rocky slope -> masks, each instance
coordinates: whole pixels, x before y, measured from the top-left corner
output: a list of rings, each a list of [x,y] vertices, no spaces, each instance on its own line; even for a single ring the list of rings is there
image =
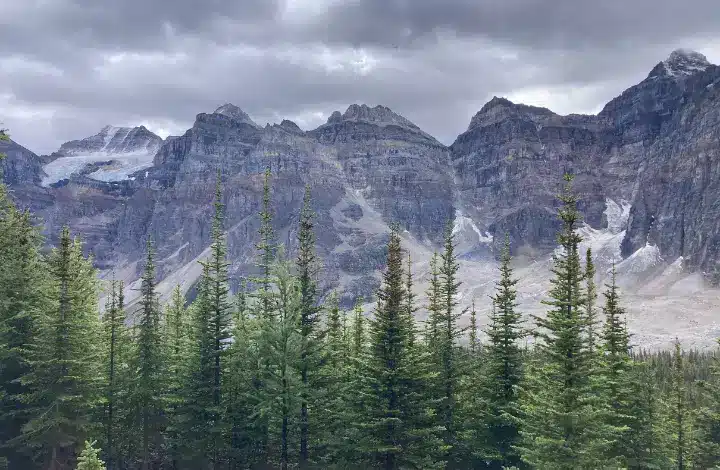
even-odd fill
[[[638,326],[644,328],[653,323],[646,311],[658,308],[675,319],[684,316],[685,300],[706,291],[701,276],[720,260],[720,187],[719,93],[720,70],[699,54],[678,49],[652,69],[647,78],[608,103],[599,115],[557,115],[550,110],[493,98],[471,120],[468,128],[448,149],[404,117],[383,106],[352,105],[344,112],[337,111],[319,128],[305,132],[291,121],[260,127],[238,107],[227,103],[213,112],[198,114],[193,127],[182,135],[162,140],[144,128],[104,128],[98,135],[65,144],[47,161],[12,143],[4,177],[18,193],[18,199],[44,216],[51,237],[64,222],[83,235],[104,275],[136,281],[147,235],[156,240],[163,293],[180,281],[189,292],[200,274],[197,261],[207,254],[212,197],[218,170],[223,177],[232,283],[252,273],[263,172],[269,167],[273,174],[273,207],[278,238],[292,253],[298,213],[305,185],[310,183],[318,219],[318,249],[325,262],[323,287],[341,287],[346,307],[359,295],[370,299],[378,283],[389,223],[398,223],[418,274],[418,289],[422,289],[431,253],[437,248],[447,221],[452,218],[466,276],[463,303],[485,296],[491,288],[498,245],[508,233],[518,261],[524,307],[533,312],[547,287],[547,275],[557,227],[555,194],[560,190],[562,173],[574,172],[585,222],[581,232],[597,257],[601,275],[615,262],[625,285],[636,299]],[[644,343],[660,342],[677,325],[669,325],[666,333],[649,334]],[[702,297],[703,312],[719,307],[716,301]],[[697,326],[709,331],[707,321]]]

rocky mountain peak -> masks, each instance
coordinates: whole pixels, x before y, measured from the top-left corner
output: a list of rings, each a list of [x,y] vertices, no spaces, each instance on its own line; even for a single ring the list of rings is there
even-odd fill
[[[478,126],[482,126],[505,119],[512,116],[521,116],[533,120],[556,115],[551,111],[545,108],[513,103],[508,98],[494,96],[491,100],[486,103],[472,118],[468,127],[468,131]]]
[[[232,119],[252,125],[253,127],[260,128],[250,117],[247,113],[245,113],[242,109],[235,105],[230,103],[226,103],[221,106],[215,110],[213,114],[218,114],[223,115]]]
[[[372,107],[365,104],[351,104],[343,114],[338,111],[333,112],[328,120],[328,124],[342,121],[359,122],[364,122],[381,126],[394,125],[415,130],[420,130],[417,126],[406,118],[397,114],[387,107],[380,105]]]
[[[705,55],[689,49],[675,49],[669,56],[669,57],[655,66],[648,76],[648,78],[661,77],[683,78],[704,71],[712,65],[707,59]]]

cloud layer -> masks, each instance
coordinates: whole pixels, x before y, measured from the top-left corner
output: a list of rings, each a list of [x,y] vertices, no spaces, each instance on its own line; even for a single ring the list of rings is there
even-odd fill
[[[386,104],[447,144],[466,128],[470,118],[493,94],[548,107],[558,112],[596,112],[604,103],[641,79],[676,47],[696,48],[714,62],[720,60],[720,12],[715,0],[604,0],[361,0],[125,0],[0,0],[0,124],[9,128],[14,139],[39,153],[50,153],[64,141],[96,133],[104,125],[144,125],[161,134],[179,134],[192,125],[195,115],[230,101],[245,109],[259,124],[290,118],[306,129],[322,124],[333,110],[355,103]]]

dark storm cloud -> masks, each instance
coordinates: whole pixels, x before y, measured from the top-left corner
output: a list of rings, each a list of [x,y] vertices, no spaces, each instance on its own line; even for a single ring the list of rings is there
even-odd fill
[[[230,101],[242,107],[260,124],[289,117],[308,127],[319,125],[332,111],[356,102],[388,105],[448,144],[465,129],[470,118],[492,95],[507,95],[522,100],[537,100],[562,112],[591,111],[643,77],[676,46],[704,47],[720,38],[720,9],[714,0],[604,0],[235,0],[0,0],[0,119],[18,141],[37,151],[50,152],[63,141],[92,134],[105,124],[123,125],[145,123],[152,129],[179,133],[192,124],[195,115]],[[287,16],[287,3],[292,3],[296,16]],[[321,2],[331,3],[328,8],[317,8]]]
[[[432,37],[437,30],[451,30],[461,35],[478,36],[519,46],[535,48],[559,48],[604,47],[622,45],[632,45],[637,41],[661,42],[674,38],[707,33],[716,34],[720,20],[720,4],[714,0],[441,0],[363,0],[338,3],[330,7],[327,17],[315,23],[315,34],[325,36],[327,40],[353,44],[410,45],[415,41]]]

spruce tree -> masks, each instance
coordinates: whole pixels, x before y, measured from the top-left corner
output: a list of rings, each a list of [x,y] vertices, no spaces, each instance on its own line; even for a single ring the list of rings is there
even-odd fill
[[[189,327],[185,305],[185,298],[178,284],[173,290],[169,303],[165,306],[165,330],[164,339],[167,360],[166,409],[168,420],[166,432],[168,440],[167,444],[169,465],[171,469],[176,470],[179,465],[181,442],[180,428],[181,424],[179,413],[182,407],[183,387],[183,379],[186,375],[186,360],[185,356],[190,349],[191,345],[189,341]]]
[[[475,304],[475,299],[473,299],[471,304],[470,317],[469,334],[468,341],[471,361],[475,361],[479,352],[479,347],[477,318],[477,314]]]
[[[208,438],[211,446],[213,468],[217,468],[222,465],[223,457],[222,453],[223,449],[224,424],[222,420],[222,401],[223,379],[225,368],[224,363],[227,351],[227,341],[230,337],[230,325],[231,313],[229,301],[228,271],[227,252],[224,229],[224,206],[222,198],[221,175],[218,171],[215,195],[214,208],[214,215],[212,223],[212,237],[211,252],[209,260],[201,262],[208,277],[206,284],[207,291],[204,304],[200,304],[199,308],[208,308],[210,312],[202,315],[209,321],[205,331],[210,335],[206,339],[211,342],[211,363],[210,363],[212,382],[210,386],[212,401],[212,420],[213,424],[210,429],[211,434]]]
[[[6,442],[18,436],[27,420],[27,406],[21,398],[32,391],[21,383],[21,378],[30,372],[29,348],[36,339],[39,319],[42,311],[47,309],[47,298],[45,294],[48,284],[47,267],[40,253],[42,241],[38,228],[33,225],[29,212],[19,212],[4,194],[4,188],[0,181],[0,457],[5,457],[13,469],[31,466],[29,455],[21,448],[4,446]]]
[[[616,283],[616,273],[613,265],[610,284],[606,286],[604,311],[605,321],[602,333],[602,357],[599,380],[602,385],[601,389],[607,402],[608,408],[607,420],[612,428],[616,433],[614,446],[610,451],[612,456],[620,458],[622,463],[627,461],[632,452],[628,447],[630,441],[622,435],[629,433],[632,422],[630,403],[633,395],[631,370],[632,364],[629,354],[629,337],[624,318],[624,309],[620,306],[618,289]],[[590,340],[590,331],[588,335]]]
[[[262,201],[262,209],[259,214],[260,218],[259,241],[256,247],[258,254],[258,258],[257,265],[260,270],[260,276],[255,280],[259,287],[259,298],[262,305],[262,309],[263,315],[269,315],[272,309],[270,297],[271,281],[272,277],[271,272],[273,264],[276,258],[276,253],[277,247],[275,239],[275,234],[272,225],[271,192],[270,180],[271,176],[270,168],[265,170],[264,179]]]
[[[31,391],[23,397],[30,407],[30,420],[23,428],[22,434],[15,439],[34,450],[42,468],[53,470],[69,468],[74,464],[80,447],[89,433],[100,431],[93,419],[101,400],[102,376],[101,352],[98,340],[101,330],[97,308],[97,285],[96,276],[90,260],[84,258],[81,242],[72,239],[66,226],[61,233],[59,246],[50,254],[49,267],[52,282],[48,292],[51,302],[48,309],[40,318],[39,332],[30,349],[29,371],[22,379],[22,384]]]
[[[228,456],[230,469],[235,470],[245,469],[252,466],[253,461],[253,446],[257,437],[254,423],[257,419],[253,414],[254,399],[253,379],[257,366],[254,347],[257,334],[257,320],[248,316],[250,307],[248,303],[246,279],[242,279],[236,298],[232,334],[233,341],[228,350],[228,374],[225,383],[224,399],[226,403],[226,411],[225,416],[229,433],[229,443]]]
[[[405,295],[400,237],[394,228],[388,244],[387,267],[383,275],[383,283],[378,293],[378,302],[374,317],[370,322],[370,336],[368,353],[361,363],[360,376],[363,381],[356,398],[363,403],[363,413],[358,415],[354,424],[361,431],[357,449],[360,459],[354,463],[366,467],[387,469],[412,468],[436,468],[440,463],[437,456],[442,443],[436,438],[437,429],[433,425],[429,413],[426,383],[430,379],[422,355],[408,346],[409,331],[403,304]]]
[[[296,365],[301,352],[302,336],[299,331],[302,296],[298,282],[292,275],[289,263],[283,260],[281,252],[278,262],[272,267],[277,291],[273,299],[275,308],[274,314],[263,319],[262,340],[261,352],[266,362],[265,386],[262,391],[263,399],[262,407],[271,417],[271,441],[280,452],[272,460],[274,467],[285,470],[290,466],[295,417],[299,415],[299,406],[303,396],[301,382]]]
[[[597,291],[595,283],[595,276],[596,272],[592,257],[592,253],[591,248],[587,248],[586,254],[585,275],[585,288],[586,292],[585,305],[585,316],[587,324],[587,335],[588,347],[591,353],[595,351],[596,347],[596,335],[597,321],[595,309],[595,305],[597,298]]]
[[[447,449],[448,465],[453,466],[460,459],[458,446],[460,429],[457,422],[456,413],[458,406],[460,379],[464,374],[463,367],[463,362],[459,356],[459,341],[464,331],[458,324],[459,318],[465,314],[466,310],[456,311],[458,304],[457,298],[461,283],[458,279],[459,266],[455,253],[455,246],[451,223],[447,223],[444,238],[444,249],[440,257],[439,272],[440,292],[440,304],[437,331],[437,347],[436,358],[439,368],[439,393],[442,398],[439,404],[438,414],[444,427],[444,442]]]
[[[538,343],[535,349],[539,355],[537,364],[528,375],[523,403],[522,441],[519,447],[523,461],[538,469],[555,469],[598,468],[604,456],[594,436],[596,413],[592,404],[593,394],[592,385],[589,379],[593,362],[586,335],[586,322],[584,308],[586,304],[586,293],[582,285],[585,275],[580,263],[578,248],[581,238],[576,231],[580,216],[576,209],[577,199],[571,188],[572,176],[565,175],[566,186],[564,191],[559,197],[562,203],[559,215],[563,226],[558,238],[561,249],[554,257],[551,282],[550,299],[542,302],[550,307],[545,318],[536,317]]]
[[[720,467],[720,359],[716,350],[712,357],[711,374],[710,378],[700,384],[704,400],[704,404],[698,411],[697,421],[698,437],[698,442],[694,464],[699,468],[713,468]]]
[[[678,470],[683,470],[690,467],[688,462],[688,458],[690,447],[690,431],[691,426],[687,400],[687,393],[685,381],[685,367],[682,348],[679,341],[676,339],[674,347],[674,352],[672,360],[672,371],[670,395],[671,434],[672,438],[673,460],[674,467]]]
[[[439,261],[437,252],[434,252],[430,262],[430,284],[426,292],[428,302],[427,306],[428,316],[426,320],[425,331],[425,338],[428,349],[432,351],[437,351],[437,346],[439,330],[439,326],[441,313],[441,285],[439,267]]]
[[[141,432],[140,455],[141,468],[145,470],[156,467],[162,461],[163,435],[166,423],[164,410],[165,404],[165,361],[161,323],[161,312],[155,289],[156,282],[155,277],[154,250],[149,237],[146,244],[146,260],[140,288],[141,297],[139,310],[136,314],[138,336],[133,365],[136,376],[133,401],[138,414],[138,426]]]
[[[105,464],[99,457],[100,450],[95,448],[96,441],[91,442],[86,440],[85,445],[79,457],[77,470],[106,470]]]
[[[516,447],[519,442],[519,420],[520,416],[518,390],[523,376],[523,354],[519,342],[523,335],[521,314],[517,310],[517,281],[514,277],[511,262],[509,239],[507,237],[501,254],[500,276],[493,298],[493,308],[486,334],[488,338],[483,359],[484,366],[480,395],[485,404],[486,409],[485,424],[487,428],[487,436],[486,443],[489,447],[490,464],[496,468],[515,466],[521,462]],[[482,432],[478,429],[478,435],[483,436]]]
[[[313,386],[320,364],[319,356],[321,344],[321,340],[317,326],[320,307],[318,306],[316,278],[318,269],[318,262],[315,252],[314,215],[311,207],[311,197],[310,188],[306,187],[299,223],[298,240],[298,252],[296,265],[301,296],[300,325],[301,344],[300,359],[300,373],[302,385],[300,411],[300,443],[299,462],[300,468],[307,468],[310,460],[310,426],[309,406],[316,408]]]
[[[121,458],[120,446],[119,442],[128,436],[124,432],[123,420],[127,417],[127,379],[128,357],[130,350],[128,331],[125,325],[123,282],[112,279],[110,287],[110,292],[103,317],[104,335],[104,342],[106,346],[104,362],[106,366],[106,380],[105,452],[107,465],[111,470],[117,467]]]
[[[408,252],[407,259],[407,267],[405,283],[405,303],[404,308],[409,330],[410,331],[408,341],[409,346],[413,347],[416,338],[415,323],[415,313],[418,309],[416,305],[416,296],[413,292],[413,287],[412,266],[410,254]]]
[[[365,323],[365,317],[363,313],[362,306],[364,300],[362,296],[358,296],[355,301],[355,306],[353,310],[352,341],[352,346],[351,353],[353,358],[361,358],[365,351],[366,340]],[[408,308],[414,309],[411,303],[409,308],[406,303],[406,314],[409,310]]]

